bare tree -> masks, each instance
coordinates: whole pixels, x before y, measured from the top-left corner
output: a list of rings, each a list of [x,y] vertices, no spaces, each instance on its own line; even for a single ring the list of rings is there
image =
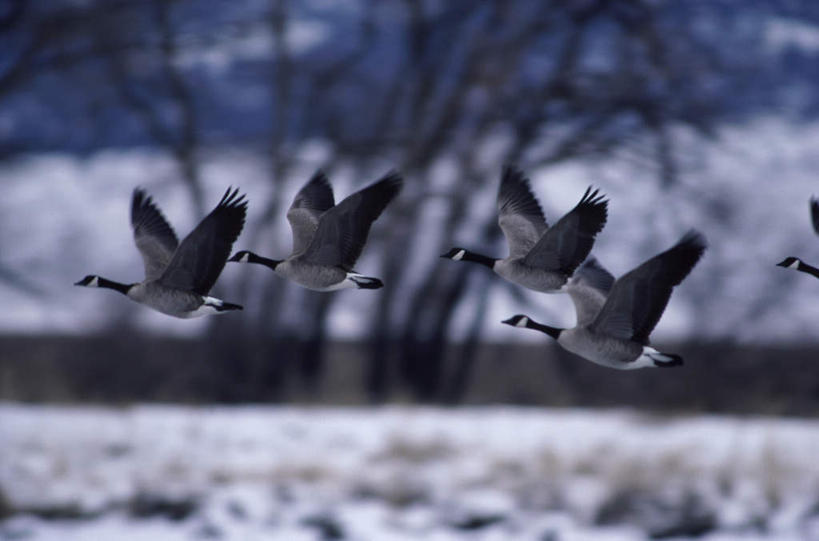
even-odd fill
[[[271,189],[266,199],[257,198],[242,241],[255,249],[263,239],[281,239],[288,194],[296,189],[305,166],[350,172],[363,182],[395,166],[407,177],[406,189],[380,220],[368,246],[386,280],[368,317],[367,364],[363,384],[372,401],[384,400],[402,385],[421,400],[459,401],[465,394],[485,319],[488,289],[503,286],[524,304],[527,294],[466,266],[440,264],[437,255],[456,242],[455,233],[467,223],[477,224],[468,242],[499,250],[500,232],[491,208],[476,217],[468,193],[492,191],[504,160],[531,169],[578,159],[601,159],[627,148],[656,166],[658,182],[669,188],[678,181],[678,154],[672,128],[682,124],[707,135],[722,110],[703,89],[726,65],[686,24],[669,24],[671,7],[645,0],[493,0],[487,1],[359,0],[355,9],[325,18],[326,41],[306,51],[293,47],[292,38],[305,14],[300,2],[271,0],[258,12],[235,13],[234,28],[262,28],[270,40],[269,56],[242,64],[269,89],[269,100],[257,110],[268,119],[257,139],[245,142],[268,160]],[[182,61],[181,46],[203,47],[226,40],[223,22],[203,17],[205,31],[188,30],[175,15],[183,2],[117,0],[30,14],[25,2],[12,2],[11,9],[0,13],[0,37],[10,32],[26,33],[0,75],[0,100],[45,70],[99,69],[113,90],[93,88],[117,110],[138,121],[149,142],[171,153],[197,213],[204,212],[201,154],[210,143],[206,119],[233,98],[229,92],[210,94],[193,69]],[[232,383],[219,391],[221,400],[285,398],[290,384],[314,385],[321,377],[329,316],[339,295],[304,292],[270,274],[259,283],[237,283],[235,297],[249,306],[243,315],[211,323],[218,347],[209,352],[217,373]],[[331,152],[321,163],[302,164],[297,158],[305,140],[326,140]],[[426,231],[425,210],[444,201],[443,231],[415,244],[417,232]],[[449,347],[455,314],[462,305],[471,309],[465,342],[456,351]],[[479,149],[500,145],[497,163],[490,163]],[[264,246],[264,252],[286,253],[287,246]],[[211,110],[201,105],[206,97],[217,104]],[[408,253],[407,247],[423,243],[419,253]]]

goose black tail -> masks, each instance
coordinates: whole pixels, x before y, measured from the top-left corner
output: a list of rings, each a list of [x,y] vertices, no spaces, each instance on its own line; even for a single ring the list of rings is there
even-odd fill
[[[377,289],[383,287],[383,283],[380,279],[372,277],[360,276],[354,276],[350,278],[356,285],[360,289]]]
[[[235,310],[243,310],[243,306],[241,305],[225,302],[218,306],[214,305],[215,310],[220,313],[223,312]]]
[[[654,363],[656,367],[665,368],[680,366],[684,365],[683,359],[680,355],[674,354],[661,353],[651,355],[651,358]]]

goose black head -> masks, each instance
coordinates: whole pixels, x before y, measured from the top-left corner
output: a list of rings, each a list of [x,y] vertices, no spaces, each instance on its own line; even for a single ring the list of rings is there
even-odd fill
[[[527,327],[530,321],[529,317],[524,315],[515,315],[508,319],[501,322],[501,323],[512,326],[517,327]]]
[[[516,327],[527,328],[542,332],[557,340],[564,329],[557,328],[539,323],[524,315],[519,314],[501,322],[505,324]]]
[[[239,262],[246,263],[250,262],[250,258],[251,254],[248,250],[243,250],[238,252],[232,256],[226,261],[231,262]]]
[[[87,275],[82,279],[74,283],[75,286],[92,287],[100,287],[100,277],[96,275]]]
[[[439,257],[458,261],[463,259],[467,252],[464,248],[455,247],[443,254]]]
[[[777,264],[777,266],[788,268],[793,268],[793,269],[797,268],[800,262],[798,258],[790,256],[785,258],[784,260]]]
[[[130,290],[135,284],[126,284],[117,282],[95,275],[88,275],[74,284],[76,286],[112,289],[127,295]]]

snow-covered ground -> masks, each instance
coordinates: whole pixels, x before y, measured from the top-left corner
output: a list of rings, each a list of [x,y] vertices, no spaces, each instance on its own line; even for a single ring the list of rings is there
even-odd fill
[[[0,406],[0,517],[0,539],[61,541],[110,539],[155,541],[201,539],[298,541],[328,539],[375,540],[635,540],[663,537],[733,540],[769,539],[803,541],[819,538],[819,421],[721,417],[661,417],[621,411],[545,410],[497,407],[458,409],[395,407],[375,409],[276,407],[202,408],[142,406],[118,409],[38,407],[7,404]]]

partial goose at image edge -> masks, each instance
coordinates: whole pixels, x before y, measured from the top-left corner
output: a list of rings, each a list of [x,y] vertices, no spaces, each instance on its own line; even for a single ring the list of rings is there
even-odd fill
[[[792,256],[788,256],[775,265],[785,268],[791,269],[811,275],[819,279],[819,268],[806,263],[800,258]],[[811,219],[812,226],[816,234],[819,235],[819,198],[812,196],[809,202]]]

